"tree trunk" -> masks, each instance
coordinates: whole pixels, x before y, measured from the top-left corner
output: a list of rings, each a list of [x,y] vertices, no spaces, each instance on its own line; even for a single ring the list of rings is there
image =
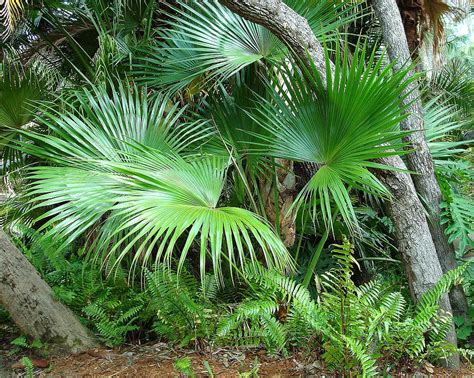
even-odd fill
[[[399,249],[403,256],[412,294],[415,300],[441,278],[442,270],[436,254],[435,248],[420,200],[418,198],[411,179],[408,174],[390,171],[378,172],[378,174],[392,192],[393,198],[388,204],[393,217]],[[325,80],[325,62],[323,48],[314,35],[306,19],[295,12],[280,0],[219,0],[232,11],[249,20],[257,23],[267,28],[275,34],[288,48],[305,61],[309,55]],[[384,162],[399,168],[406,168],[400,157],[391,157]],[[447,312],[451,312],[451,307],[448,300],[444,299],[440,302],[441,309]],[[450,366],[455,367],[459,366],[459,356],[455,355],[449,362]],[[453,327],[447,339],[455,345],[457,345]],[[428,162],[432,160],[428,152]]]
[[[276,159],[275,174],[267,177],[262,177],[260,184],[260,191],[264,205],[267,218],[275,227],[284,243],[285,247],[292,247],[295,241],[296,231],[295,219],[294,214],[288,214],[294,200],[296,192],[296,181],[293,163],[294,162],[282,159]]]
[[[417,191],[423,200],[427,203],[428,222],[440,264],[444,273],[456,267],[456,260],[453,246],[448,243],[448,239],[445,233],[445,226],[441,224],[441,213],[440,204],[443,198],[434,170],[432,157],[425,139],[423,119],[423,110],[418,88],[415,80],[404,90],[407,95],[402,106],[409,105],[406,111],[409,115],[401,124],[402,130],[413,131],[405,140],[408,144],[408,148],[415,151],[407,155],[406,159],[408,168],[417,173],[412,177]],[[392,61],[396,61],[395,70],[399,69],[405,64],[411,64],[411,59],[408,44],[399,10],[395,0],[373,0],[373,7],[382,27],[384,41],[389,56]],[[455,315],[467,316],[467,302],[461,286],[455,286],[450,293],[451,304]],[[408,74],[413,76],[413,71]]]
[[[418,53],[421,43],[421,33],[420,26],[422,22],[422,0],[397,0],[397,5],[400,11],[400,14],[403,25],[404,31],[407,41],[408,46],[412,56],[417,57]]]
[[[74,353],[97,346],[95,339],[67,307],[55,299],[51,288],[41,278],[35,269],[21,252],[13,245],[4,232],[0,230],[0,303],[9,313],[22,332],[34,339],[38,339],[51,345],[53,351],[57,353]]]

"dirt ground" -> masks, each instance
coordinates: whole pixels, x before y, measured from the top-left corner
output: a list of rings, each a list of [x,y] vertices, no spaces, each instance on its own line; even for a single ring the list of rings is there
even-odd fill
[[[336,376],[328,371],[310,355],[306,356],[300,353],[286,357],[270,355],[263,350],[244,350],[232,348],[223,348],[201,352],[183,349],[174,349],[165,343],[151,343],[143,345],[130,345],[113,349],[97,349],[70,356],[43,358],[27,350],[13,351],[10,341],[18,335],[15,330],[0,329],[0,377],[27,377],[28,375],[20,361],[22,357],[28,356],[34,365],[33,373],[35,377],[174,377],[194,376],[199,377],[304,377]],[[427,363],[417,367],[401,366],[385,373],[392,376],[433,376],[474,376],[474,371],[465,368],[455,373],[446,369],[436,368]],[[180,371],[176,365],[181,365]]]

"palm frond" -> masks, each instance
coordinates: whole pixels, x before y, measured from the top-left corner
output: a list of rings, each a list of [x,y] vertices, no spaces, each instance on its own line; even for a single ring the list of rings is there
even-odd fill
[[[471,117],[474,106],[474,82],[472,78],[472,67],[467,63],[457,59],[453,59],[447,63],[438,71],[433,74],[429,83],[430,88],[434,96],[441,97],[442,100],[448,104],[454,106],[462,111],[464,116],[467,118]]]
[[[14,30],[15,26],[22,14],[25,4],[25,0],[0,0],[0,22],[3,24],[4,30],[0,35],[0,39],[6,39]]]
[[[214,0],[206,0],[189,4],[179,1],[166,12],[169,19],[166,23],[166,29],[159,34],[164,41],[144,51],[136,66],[136,78],[142,82],[175,92],[185,88],[192,94],[200,90],[202,84],[212,79],[225,80],[244,68],[255,63],[279,63],[286,57],[287,51],[282,42],[264,27],[245,20]],[[344,1],[339,4],[310,1],[290,1],[286,2],[301,14],[306,17],[316,36],[329,40],[334,39],[339,28],[358,17]]]
[[[12,149],[12,145],[20,136],[22,128],[28,127],[35,117],[35,108],[38,102],[44,100],[48,99],[51,90],[53,90],[59,79],[53,71],[38,62],[31,62],[25,67],[22,66],[15,54],[7,54],[4,58],[0,71],[0,151],[4,168],[21,161],[21,152]]]
[[[52,164],[33,168],[30,177],[32,183],[28,192],[36,208],[45,208],[43,229],[51,228],[50,232],[64,239],[66,244],[82,235],[93,226],[99,226],[100,232],[92,245],[100,257],[112,267],[116,266],[126,257],[132,254],[132,267],[152,261],[166,261],[169,265],[177,258],[179,272],[191,250],[199,255],[201,276],[204,280],[208,258],[216,275],[222,279],[222,259],[226,259],[232,273],[237,266],[243,266],[247,258],[254,263],[261,255],[268,265],[281,270],[293,264],[281,241],[266,222],[246,209],[221,206],[219,202],[225,181],[228,162],[225,158],[196,155],[193,144],[203,138],[206,128],[202,123],[179,123],[184,115],[161,94],[150,100],[143,90],[122,87],[113,90],[110,96],[101,88],[76,92],[72,107],[80,105],[77,111],[70,109],[60,115],[49,109],[43,122],[52,131],[52,135],[44,135],[32,132],[25,132],[36,144],[20,144],[25,151],[48,161]]]
[[[315,0],[285,0],[286,4],[298,13],[306,18],[313,32],[318,39],[326,42],[335,41],[340,38],[342,28],[356,21],[364,16],[365,12],[359,5],[351,1],[344,0],[337,2],[327,2]]]
[[[213,0],[206,0],[188,5],[183,2],[179,2],[179,6],[171,6],[167,14],[169,18],[166,29],[159,35],[165,41],[147,51],[137,66],[137,80],[176,92],[200,80],[204,81],[213,78],[226,79],[244,67],[262,60],[280,60],[283,56],[283,44],[265,28],[247,21]]]
[[[312,206],[313,217],[317,212],[317,207],[321,208],[322,217],[328,225],[332,220],[332,201],[336,205],[344,220],[350,225],[356,224],[356,217],[349,195],[351,187],[381,196],[388,196],[388,192],[376,177],[370,172],[369,168],[388,168],[377,165],[372,160],[380,157],[402,153],[402,145],[399,141],[403,133],[398,130],[398,123],[403,117],[399,109],[403,90],[409,83],[404,79],[406,69],[392,75],[391,65],[382,68],[382,59],[376,60],[373,52],[366,67],[365,47],[357,48],[349,65],[347,45],[343,56],[337,55],[335,73],[327,72],[327,91],[315,67],[302,72],[287,66],[283,67],[277,79],[269,83],[269,90],[273,89],[270,101],[262,98],[254,116],[270,136],[257,134],[256,152],[290,160],[313,163],[319,168],[297,197],[294,206],[299,207],[305,202]]]
[[[457,140],[455,133],[463,130],[467,125],[460,115],[461,111],[454,106],[444,102],[440,104],[436,97],[425,104],[424,118],[425,132],[426,137],[431,153],[436,164],[442,164],[442,160],[454,158],[466,150],[460,147],[467,145],[468,141]]]

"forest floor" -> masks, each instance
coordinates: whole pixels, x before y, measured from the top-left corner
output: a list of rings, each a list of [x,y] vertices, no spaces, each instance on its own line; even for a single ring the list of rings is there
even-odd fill
[[[0,332],[0,377],[27,377],[28,375],[20,361],[26,355],[34,365],[33,373],[34,377],[183,377],[187,376],[206,377],[280,377],[335,376],[335,374],[325,370],[318,361],[314,361],[314,357],[298,353],[286,357],[271,355],[260,349],[244,350],[233,348],[219,348],[202,352],[184,349],[174,349],[165,343],[150,343],[142,345],[128,345],[113,349],[97,349],[69,356],[45,358],[26,350],[14,350],[9,342],[19,334],[7,333],[4,328]],[[417,366],[399,366],[388,372],[392,376],[462,376],[474,376],[474,371],[465,368],[455,373],[447,369],[434,367],[428,363]],[[181,369],[176,368],[181,364]]]

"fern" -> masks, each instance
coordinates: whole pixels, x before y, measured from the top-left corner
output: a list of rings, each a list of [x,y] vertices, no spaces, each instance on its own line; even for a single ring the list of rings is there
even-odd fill
[[[442,213],[442,223],[447,225],[446,232],[449,236],[449,242],[452,243],[456,240],[459,240],[458,252],[462,255],[468,247],[474,248],[473,230],[474,228],[474,202],[471,198],[456,194],[451,189],[448,201],[441,204],[444,211]]]
[[[334,245],[332,252],[337,263],[335,267],[324,274],[321,281],[324,290],[320,295],[320,303],[314,302],[308,290],[290,278],[260,265],[248,265],[243,272],[250,286],[250,292],[246,299],[219,322],[217,335],[224,341],[246,346],[264,345],[272,351],[285,351],[293,346],[300,347],[313,336],[322,340],[324,352],[322,356],[328,367],[341,371],[368,376],[377,375],[376,358],[385,352],[400,358],[420,359],[424,357],[440,358],[454,352],[452,345],[443,341],[453,320],[448,316],[438,314],[440,298],[454,285],[460,283],[466,267],[462,266],[448,273],[430,290],[426,293],[415,308],[408,307],[402,293],[389,291],[390,285],[378,280],[356,287],[351,278],[354,265],[353,250],[348,240],[344,239],[342,244]]]
[[[359,361],[362,371],[362,377],[369,377],[376,376],[377,374],[376,366],[376,362],[375,358],[368,354],[365,348],[360,341],[354,340],[351,338],[346,336],[343,338],[346,343],[347,347],[355,358]]]
[[[26,357],[22,357],[20,361],[23,365],[26,373],[26,375],[28,378],[32,378],[34,373],[34,368],[33,363],[30,358],[25,356]]]
[[[142,310],[144,305],[141,303],[127,309],[127,306],[119,300],[114,298],[110,299],[108,295],[111,291],[106,291],[105,295],[99,298],[91,304],[87,306],[83,309],[84,314],[93,322],[95,328],[101,337],[108,346],[114,346],[122,344],[125,340],[126,335],[130,332],[138,329],[139,327],[133,323],[137,320],[139,315]]]
[[[156,316],[154,327],[155,332],[169,341],[185,346],[192,342],[202,339],[209,339],[214,331],[214,324],[211,320],[214,315],[212,300],[217,297],[217,281],[214,276],[206,276],[200,288],[196,279],[185,271],[181,271],[179,275],[172,271],[168,266],[161,264],[156,264],[153,272],[147,271],[145,273],[147,294],[151,297],[151,306]]]

